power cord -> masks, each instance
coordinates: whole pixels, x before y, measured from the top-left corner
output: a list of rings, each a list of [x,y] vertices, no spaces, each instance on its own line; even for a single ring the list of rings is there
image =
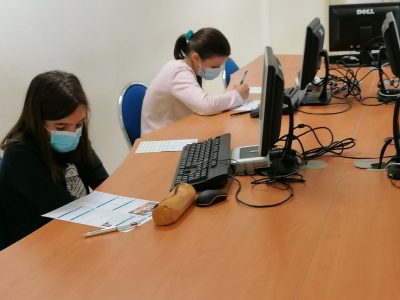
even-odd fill
[[[357,75],[358,71],[355,71],[351,68],[338,65],[335,67],[330,66],[329,72],[329,76],[323,80],[318,83],[312,82],[313,86],[324,86],[326,79],[331,94],[332,100],[341,100],[344,102],[335,102],[331,101],[330,105],[347,105],[344,109],[338,111],[332,112],[312,112],[299,109],[296,110],[306,114],[319,115],[331,115],[340,114],[350,110],[352,107],[352,103],[354,99],[359,99],[361,96],[360,80],[357,79]],[[348,98],[353,97],[353,100]]]
[[[240,181],[235,178],[235,176],[230,177],[238,184],[238,188],[235,193],[235,199],[240,203],[247,206],[255,208],[269,208],[278,206],[283,204],[287,202],[293,198],[294,197],[294,193],[293,189],[290,184],[282,179],[278,180],[275,180],[267,177],[259,179],[254,180],[251,182],[253,185],[262,184],[266,184],[275,188],[288,191],[288,196],[284,199],[280,201],[270,204],[252,204],[245,201],[239,198],[239,194],[241,190],[241,185]],[[280,187],[276,185],[273,185],[277,183],[280,184],[284,187]]]
[[[395,183],[399,180],[391,179],[390,181],[393,186],[400,189],[400,186]]]
[[[308,125],[304,124],[299,124],[293,129],[309,128],[300,134],[294,136],[294,140],[298,142],[302,150],[301,154],[300,154],[304,162],[311,160],[329,153],[333,154],[335,156],[342,156],[343,152],[354,147],[356,143],[354,138],[346,138],[342,140],[336,141],[334,140],[334,136],[332,131],[327,127],[322,126],[314,128]],[[313,148],[308,150],[307,151],[301,141],[301,137],[312,132],[315,139],[320,147]],[[319,130],[324,130],[328,131],[330,138],[329,143],[324,145],[316,133]],[[285,141],[288,135],[285,135],[280,138],[281,141]]]

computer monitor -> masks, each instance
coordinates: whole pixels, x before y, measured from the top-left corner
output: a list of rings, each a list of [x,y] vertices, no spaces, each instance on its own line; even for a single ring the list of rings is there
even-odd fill
[[[387,13],[382,25],[382,33],[384,41],[386,53],[393,73],[395,76],[400,77],[400,48],[399,35],[398,26],[395,18],[393,12]]]
[[[383,3],[358,4],[338,5],[329,5],[329,52],[338,51],[355,51],[360,53],[360,64],[364,64],[371,65],[375,58],[371,55],[371,50],[378,50],[382,44],[381,25],[388,12],[392,12],[395,20],[399,25],[400,15],[400,2],[387,2]]]
[[[323,52],[323,48],[325,32],[319,18],[314,18],[306,28],[306,33],[304,47],[302,66],[299,74],[300,94],[300,98],[299,100],[301,105],[327,105],[330,101],[330,95],[326,91],[326,85],[323,89],[323,93],[313,92],[307,92],[308,85],[312,83],[321,65],[321,57],[325,57],[325,70],[326,76],[329,72],[329,65],[326,52]]]
[[[393,74],[398,77],[400,76],[400,44],[398,28],[398,24],[393,13],[389,12],[383,22],[382,27],[382,33],[386,50],[387,57],[388,57]],[[400,95],[397,95],[395,103],[393,118],[393,139],[395,146],[396,151],[396,155],[391,159],[386,167],[387,168],[388,176],[393,179],[400,179],[400,140],[399,142],[400,134],[399,121]]]
[[[270,150],[279,139],[281,126],[281,121],[283,109],[284,79],[280,64],[273,52],[272,47],[266,47],[265,51],[262,84],[262,90],[259,115],[260,133],[260,139],[259,143],[260,147],[260,156],[267,156]]]
[[[272,47],[265,47],[262,83],[262,91],[259,115],[260,136],[258,145],[246,146],[233,149],[232,154],[232,164],[236,166],[236,174],[253,174],[257,169],[270,167],[272,158],[270,155],[271,150],[279,139],[281,128],[281,121],[283,112],[284,94],[284,79],[280,64],[277,58],[273,53]]]

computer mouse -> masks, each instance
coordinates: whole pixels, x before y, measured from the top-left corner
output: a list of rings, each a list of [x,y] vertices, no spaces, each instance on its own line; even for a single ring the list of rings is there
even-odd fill
[[[196,201],[196,205],[201,207],[210,206],[218,203],[224,201],[227,197],[227,193],[221,190],[215,189],[211,189],[213,190],[205,190],[200,192],[197,196]]]
[[[359,61],[359,59],[357,57],[353,56],[344,56],[341,58],[341,62],[342,61],[345,63],[351,64],[352,63],[358,63]]]

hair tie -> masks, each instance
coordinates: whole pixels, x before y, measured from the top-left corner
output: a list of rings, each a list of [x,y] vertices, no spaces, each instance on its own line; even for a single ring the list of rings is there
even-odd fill
[[[193,35],[194,34],[192,30],[190,30],[185,33],[186,43],[190,43],[189,42]]]

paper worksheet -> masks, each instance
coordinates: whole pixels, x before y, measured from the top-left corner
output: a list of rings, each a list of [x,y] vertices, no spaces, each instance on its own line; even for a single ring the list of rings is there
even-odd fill
[[[260,101],[261,100],[246,100],[244,104],[233,109],[235,111],[250,111],[259,107]]]
[[[140,199],[132,198],[95,191],[90,194],[52,211],[43,215],[45,217],[93,226],[104,228],[128,224],[133,222],[137,222],[139,226],[152,219],[152,209],[157,203],[157,202]]]
[[[143,141],[141,142],[136,150],[136,153],[147,153],[156,152],[177,151],[182,151],[183,147],[189,144],[197,142],[197,139],[183,139],[181,140],[174,140],[152,141]]]

